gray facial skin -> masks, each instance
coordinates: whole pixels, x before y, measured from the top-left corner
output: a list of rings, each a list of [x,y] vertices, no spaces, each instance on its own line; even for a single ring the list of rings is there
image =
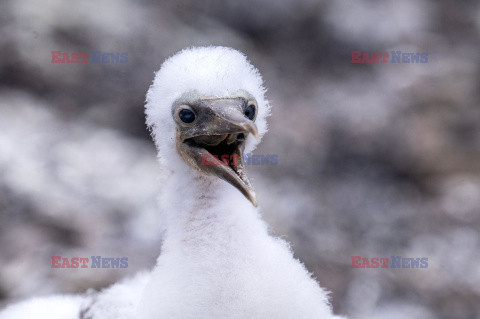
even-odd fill
[[[243,161],[243,153],[246,139],[250,133],[258,139],[258,131],[254,121],[258,112],[256,100],[248,92],[240,91],[228,98],[213,98],[199,95],[195,92],[186,93],[172,105],[172,115],[177,125],[176,144],[177,150],[186,163],[204,174],[215,176],[226,181],[238,189],[253,205],[257,206],[256,194],[245,172]],[[194,122],[186,123],[181,119],[180,112],[185,109],[191,111],[195,114]],[[255,116],[251,120],[245,116],[245,109],[251,105],[255,106]],[[214,157],[222,158],[226,161],[218,161]]]

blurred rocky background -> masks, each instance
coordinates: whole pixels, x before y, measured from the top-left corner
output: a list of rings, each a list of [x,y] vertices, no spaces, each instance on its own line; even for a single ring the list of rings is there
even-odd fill
[[[480,319],[480,5],[477,1],[391,0],[291,0],[197,1],[191,0],[147,1],[121,1],[1,0],[0,15],[0,306],[26,297],[58,293],[82,293],[89,287],[100,289],[139,270],[152,267],[160,250],[163,231],[155,197],[162,188],[154,148],[144,124],[143,106],[145,93],[162,61],[184,47],[195,45],[226,45],[243,51],[263,74],[273,108],[269,132],[256,153],[279,155],[279,165],[249,167],[266,218],[277,235],[288,238],[296,254],[331,293],[334,310],[351,318]],[[406,52],[428,52],[428,64],[351,64],[351,51],[388,52],[395,50]],[[55,255],[66,257],[129,257],[128,269],[51,269],[51,256]],[[366,257],[428,257],[428,269],[351,269],[351,255]],[[69,52],[128,52],[128,63],[104,64],[51,64],[51,51]]]

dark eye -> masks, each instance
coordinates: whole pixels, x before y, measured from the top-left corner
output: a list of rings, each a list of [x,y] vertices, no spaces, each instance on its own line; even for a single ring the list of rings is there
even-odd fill
[[[195,114],[193,111],[186,109],[184,109],[179,112],[179,118],[180,118],[182,122],[187,123],[192,123],[195,119]]]
[[[249,105],[248,105],[244,112],[245,116],[252,121],[255,116],[255,105],[251,104]]]

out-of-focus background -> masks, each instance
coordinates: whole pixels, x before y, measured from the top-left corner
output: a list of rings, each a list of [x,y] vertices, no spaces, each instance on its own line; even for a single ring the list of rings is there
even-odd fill
[[[263,74],[273,109],[269,130],[257,153],[279,155],[279,165],[249,167],[266,219],[276,234],[288,238],[296,254],[331,293],[335,312],[354,318],[480,319],[480,3],[476,1],[392,0],[270,0],[216,1],[172,0],[159,3],[150,0],[121,1],[2,0],[0,10],[0,306],[28,297],[56,293],[83,293],[88,287],[102,288],[141,269],[151,268],[160,250],[163,230],[156,205],[156,194],[161,191],[154,147],[145,127],[143,109],[145,93],[162,61],[184,47],[195,45],[223,45],[242,50]],[[55,255],[66,257],[129,257],[128,269],[51,269],[51,256]],[[392,52],[428,52],[428,64],[351,64],[351,51]],[[351,269],[352,255],[367,257],[428,257],[428,269]],[[67,52],[128,52],[128,63],[109,64],[51,64],[51,50]]]

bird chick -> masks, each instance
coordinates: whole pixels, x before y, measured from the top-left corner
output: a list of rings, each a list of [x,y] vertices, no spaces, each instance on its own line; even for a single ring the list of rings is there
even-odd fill
[[[233,49],[224,47],[196,47],[183,50],[164,62],[147,93],[146,106],[146,121],[156,145],[163,176],[162,192],[159,197],[160,210],[167,230],[162,246],[162,251],[153,270],[117,284],[99,293],[78,297],[65,297],[22,303],[9,308],[0,315],[0,319],[29,318],[28,311],[53,310],[68,302],[68,313],[62,318],[99,319],[217,318],[292,319],[327,319],[340,318],[333,315],[326,293],[299,260],[295,259],[288,243],[270,235],[257,207],[257,198],[242,161],[244,152],[251,153],[267,130],[266,119],[270,112],[270,106],[264,95],[263,81],[257,69],[253,67],[243,54]],[[235,156],[236,161],[205,166],[205,156],[217,157]]]

